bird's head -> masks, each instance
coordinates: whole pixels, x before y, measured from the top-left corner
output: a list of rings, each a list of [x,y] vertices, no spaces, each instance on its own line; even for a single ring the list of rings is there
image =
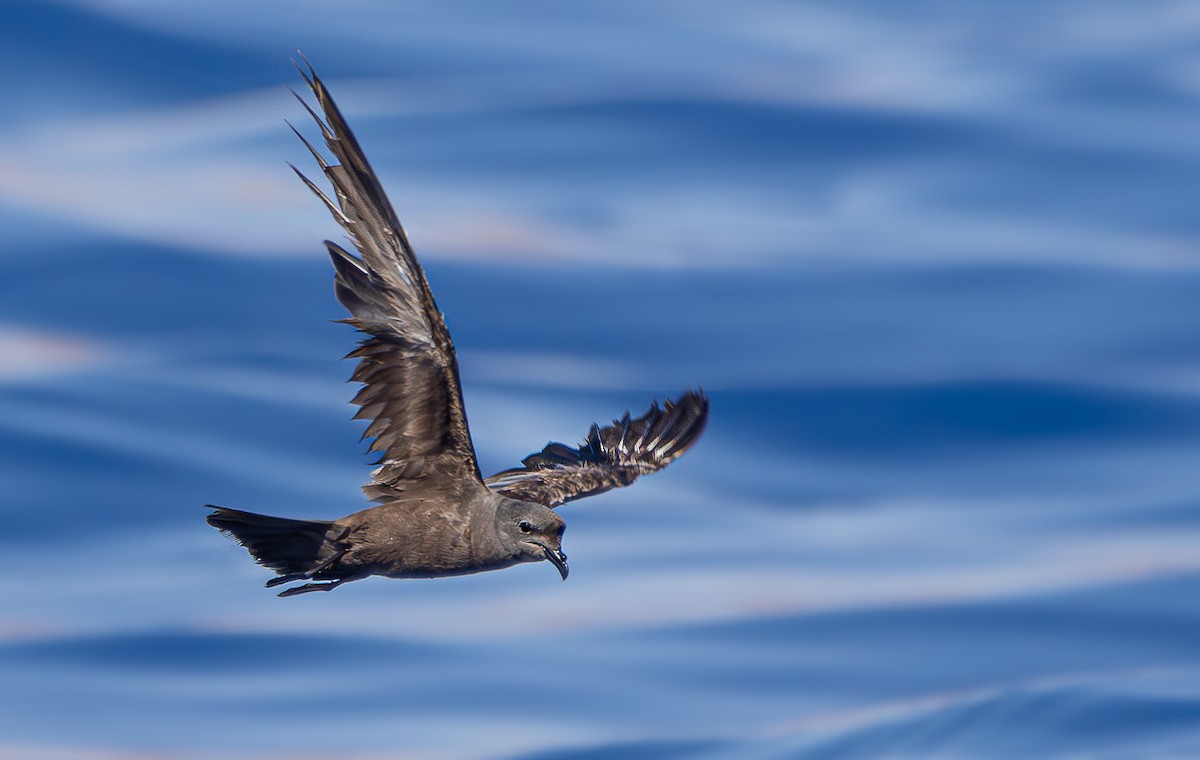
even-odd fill
[[[549,560],[556,568],[564,581],[567,577],[569,570],[566,557],[561,548],[562,537],[565,530],[565,522],[556,512],[542,505],[505,498],[496,511],[497,529],[500,538],[517,556],[519,562],[532,562]]]

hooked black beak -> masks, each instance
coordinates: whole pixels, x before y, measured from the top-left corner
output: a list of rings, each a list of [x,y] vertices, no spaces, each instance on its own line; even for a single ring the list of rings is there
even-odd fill
[[[559,549],[553,549],[545,545],[541,545],[546,558],[555,566],[564,581],[568,578],[569,568],[567,562],[567,556]]]

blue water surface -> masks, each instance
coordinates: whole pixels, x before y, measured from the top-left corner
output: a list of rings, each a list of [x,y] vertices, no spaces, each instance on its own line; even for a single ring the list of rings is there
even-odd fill
[[[1178,0],[993,2],[515,2],[8,0],[0,30],[0,228],[0,568],[0,758],[422,758],[482,760],[981,758],[1200,758],[1200,103],[1200,14]],[[590,425],[700,384],[712,395],[712,420],[700,445],[668,470],[629,488],[566,506],[569,583],[544,564],[440,581],[365,580],[328,593],[279,600],[261,585],[270,575],[203,522],[205,502],[296,517],[332,518],[359,509],[369,463],[347,400],[353,332],[342,324],[321,239],[342,234],[284,164],[312,165],[283,120],[315,133],[290,93],[298,48],[316,65],[345,109],[406,223],[459,347],[466,403],[483,470],[500,471],[550,440],[578,441]]]

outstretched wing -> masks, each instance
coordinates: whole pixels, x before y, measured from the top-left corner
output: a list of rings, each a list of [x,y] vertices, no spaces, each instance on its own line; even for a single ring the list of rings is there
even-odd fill
[[[641,475],[660,470],[684,453],[698,439],[707,421],[709,402],[703,391],[688,391],[672,402],[652,403],[647,413],[633,420],[628,412],[622,418],[603,428],[593,424],[586,440],[578,449],[559,443],[550,443],[540,452],[530,455],[523,460],[524,467],[504,471],[485,479],[488,487],[509,497],[555,507],[570,501],[631,484]]]
[[[360,407],[354,418],[372,420],[362,437],[372,439],[369,450],[381,453],[380,467],[363,490],[371,498],[383,502],[403,489],[405,482],[432,477],[481,481],[465,417],[455,350],[441,314],[401,224],[356,139],[324,85],[310,66],[308,72],[300,71],[324,115],[324,120],[298,96],[321,130],[324,142],[337,160],[332,164],[296,131],[332,185],[336,203],[301,172],[295,172],[323,202],[348,234],[361,259],[331,241],[325,241],[335,268],[335,294],[352,316],[345,321],[368,335],[348,357],[360,359],[351,379],[364,385],[352,402]]]

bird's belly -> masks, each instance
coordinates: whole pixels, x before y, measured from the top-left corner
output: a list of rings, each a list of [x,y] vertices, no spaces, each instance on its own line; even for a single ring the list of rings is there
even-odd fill
[[[471,545],[469,534],[458,530],[435,529],[426,531],[409,529],[399,533],[379,530],[377,525],[354,531],[350,537],[351,548],[343,559],[342,564],[355,566],[361,571],[392,578],[433,578],[464,575],[505,568],[518,563],[520,559],[509,556],[489,556]]]
[[[479,562],[471,561],[467,562],[427,564],[423,563],[392,563],[379,569],[375,574],[398,579],[437,578],[474,574],[487,571],[503,569],[519,563],[517,559],[507,559],[499,561]]]

